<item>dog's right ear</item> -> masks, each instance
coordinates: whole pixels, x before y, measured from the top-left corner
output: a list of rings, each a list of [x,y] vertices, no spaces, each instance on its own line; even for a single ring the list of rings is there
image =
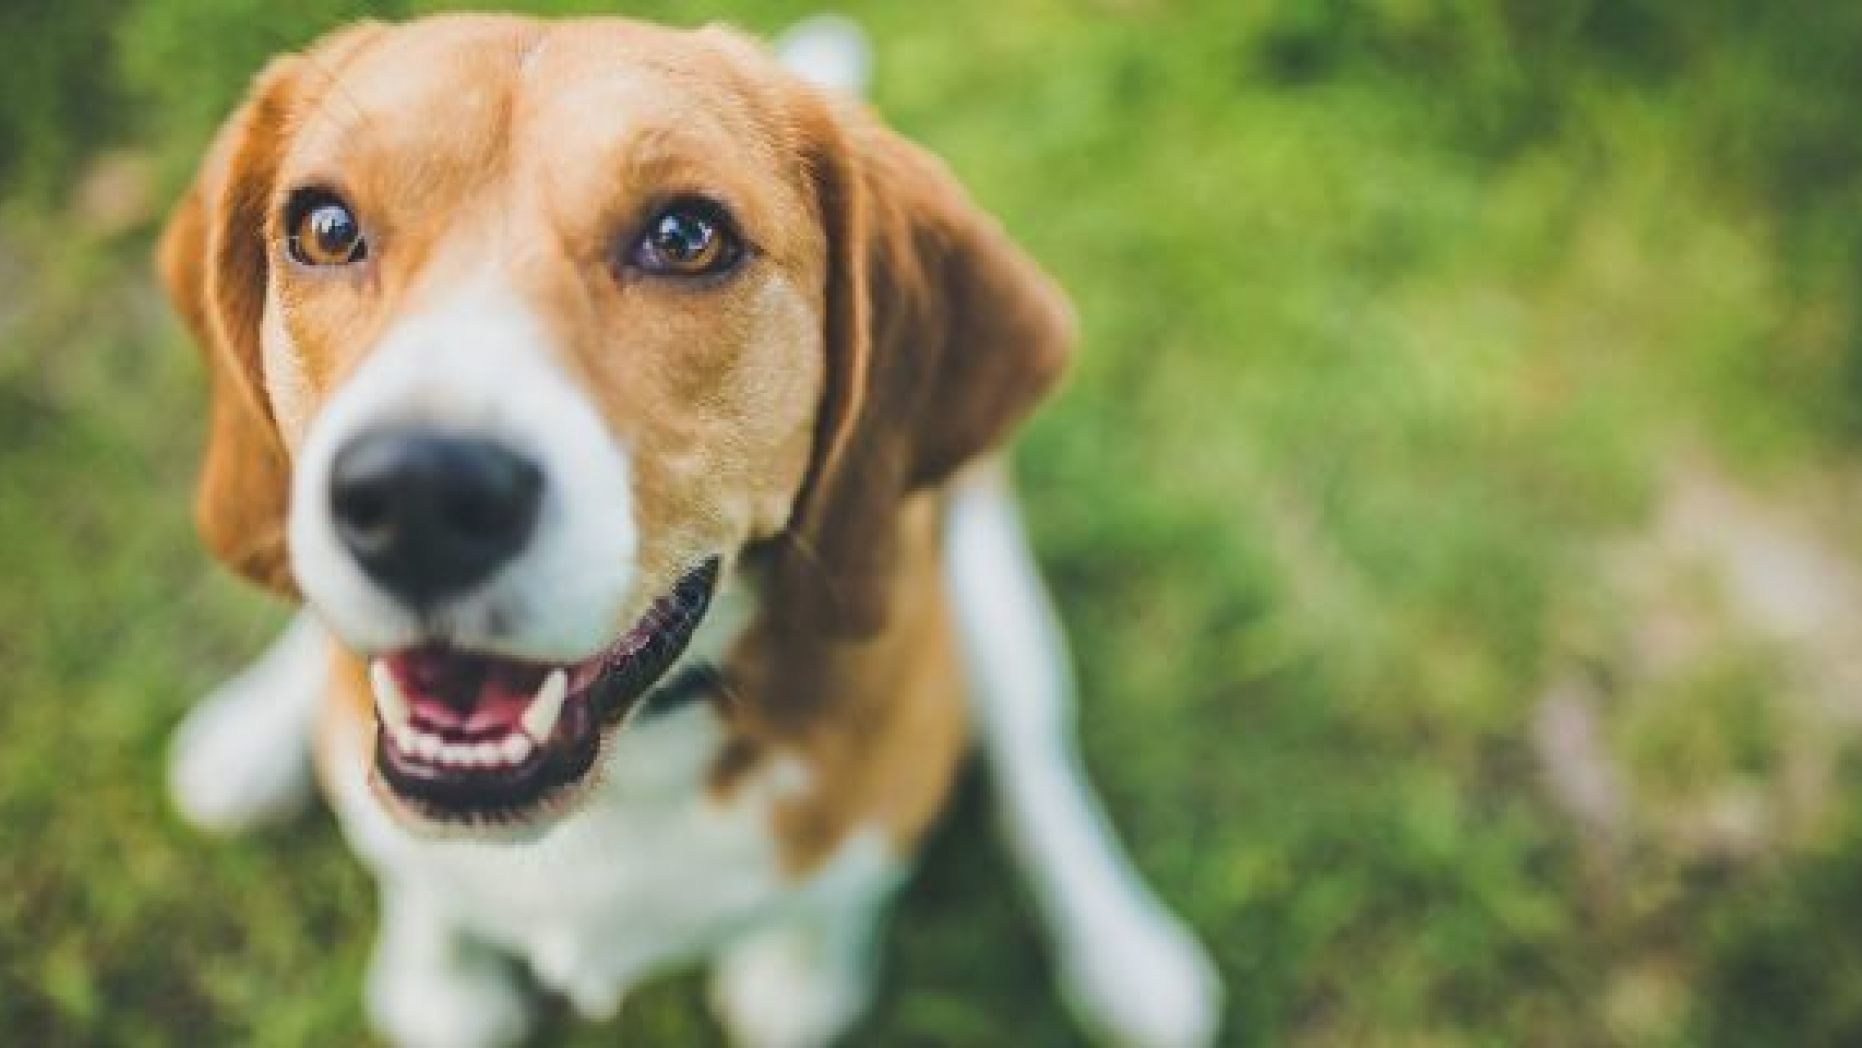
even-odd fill
[[[295,596],[285,543],[290,464],[262,381],[261,334],[269,277],[268,216],[273,205],[280,154],[294,124],[316,105],[338,66],[383,30],[366,22],[331,35],[304,54],[275,58],[256,79],[244,102],[220,129],[194,180],[168,220],[157,249],[158,269],[170,298],[205,357],[211,385],[206,442],[195,507],[197,527],[211,552],[236,572],[279,594]]]
[[[1076,333],[1072,309],[1061,289],[965,194],[945,166],[853,105],[830,102],[815,110],[807,166],[814,176],[829,256],[824,315],[825,386],[810,469],[775,574],[786,621],[825,635],[862,639],[884,627],[896,596],[900,513],[909,496],[938,484],[999,446],[1055,386],[1071,358]]]

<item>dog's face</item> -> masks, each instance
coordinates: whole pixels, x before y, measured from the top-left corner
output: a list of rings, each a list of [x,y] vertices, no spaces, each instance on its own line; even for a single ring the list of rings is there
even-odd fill
[[[742,561],[754,561],[766,598],[799,629],[858,636],[884,626],[898,501],[997,442],[1053,381],[1070,341],[1064,302],[919,153],[790,77],[752,45],[724,32],[674,32],[612,20],[561,23],[475,17],[353,28],[269,67],[227,126],[163,239],[163,275],[212,364],[214,396],[199,515],[209,545],[244,574],[302,597],[368,668],[376,696],[378,784],[400,814],[417,822],[533,824],[570,806],[610,731],[673,664],[703,617],[715,585]]]

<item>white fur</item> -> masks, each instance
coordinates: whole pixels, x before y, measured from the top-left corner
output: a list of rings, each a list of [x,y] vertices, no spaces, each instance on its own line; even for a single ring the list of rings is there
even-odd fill
[[[799,76],[817,86],[855,96],[863,95],[870,81],[872,65],[871,50],[865,34],[858,24],[845,16],[824,14],[805,19],[789,29],[775,43],[775,50],[782,63]]]
[[[1058,952],[1063,990],[1079,1017],[1116,1043],[1143,1048],[1184,1048],[1212,1043],[1219,1020],[1221,994],[1214,967],[1189,933],[1151,894],[1123,854],[1082,770],[1072,732],[1073,689],[1064,641],[1028,547],[1020,517],[1004,482],[983,474],[956,491],[948,522],[948,576],[973,677],[975,709],[1009,844],[1031,885]]]
[[[718,957],[710,984],[713,1007],[735,1044],[752,1048],[808,1048],[831,1043],[863,1013],[870,1001],[877,973],[876,947],[886,908],[904,878],[902,864],[874,860],[885,853],[876,837],[856,837],[843,846],[840,862],[854,872],[834,878],[831,892],[816,890],[811,898],[728,945]]]
[[[328,686],[326,637],[309,616],[300,613],[260,659],[199,702],[172,736],[169,769],[169,792],[176,809],[195,827],[218,833],[232,833],[280,820],[301,811],[312,792],[309,747],[311,726]]]
[[[531,659],[570,661],[588,656],[613,639],[630,593],[637,536],[627,457],[589,400],[560,367],[540,324],[515,295],[490,280],[463,288],[450,301],[394,327],[311,423],[295,466],[289,523],[292,570],[309,605],[349,647],[367,655],[428,640],[427,624],[371,581],[342,546],[331,520],[329,490],[332,461],[349,440],[378,427],[413,424],[498,440],[535,460],[546,477],[536,533],[520,555],[471,592],[447,602],[438,615],[450,640],[467,647]]]
[[[797,884],[783,876],[771,807],[807,784],[808,771],[793,756],[779,755],[725,801],[712,796],[707,781],[726,735],[712,705],[695,703],[642,716],[621,730],[598,772],[600,783],[588,800],[535,840],[519,843],[437,838],[411,832],[384,809],[368,782],[368,738],[359,735],[338,761],[346,769],[331,798],[349,842],[382,880],[382,928],[368,982],[369,1013],[382,1033],[400,1044],[503,1044],[520,1035],[527,1025],[516,988],[490,951],[520,960],[545,987],[561,993],[587,1018],[612,1016],[634,983],[669,966],[696,961],[730,946],[738,967],[781,969],[786,986],[775,1003],[765,997],[773,984],[721,979],[718,1001],[727,1023],[747,1029],[745,1044],[823,1044],[863,1010],[868,986],[865,964],[851,955],[871,936],[862,930],[900,879],[901,863],[876,833],[856,833],[814,874]],[[735,942],[761,942],[833,927],[838,937],[780,962],[735,953]],[[756,1030],[809,1031],[807,1038],[760,1037]],[[721,632],[708,621],[700,634]],[[715,636],[697,646],[717,647]]]

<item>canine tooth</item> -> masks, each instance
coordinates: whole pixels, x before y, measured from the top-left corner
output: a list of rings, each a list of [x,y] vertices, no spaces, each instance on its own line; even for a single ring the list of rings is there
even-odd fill
[[[546,741],[556,726],[567,691],[567,673],[561,669],[555,669],[548,675],[520,720],[524,733],[537,742]]]
[[[436,761],[441,759],[445,745],[440,739],[432,735],[416,734],[416,744],[419,756],[428,761]]]
[[[418,743],[416,734],[410,726],[403,724],[392,728],[395,747],[401,752],[408,754],[415,754],[418,748]]]
[[[529,737],[520,732],[509,735],[502,742],[499,747],[503,761],[510,764],[518,764],[528,758],[532,750],[532,743]]]
[[[379,659],[371,662],[369,673],[378,713],[383,723],[393,729],[405,727],[412,720],[409,703],[397,680],[385,662]]]

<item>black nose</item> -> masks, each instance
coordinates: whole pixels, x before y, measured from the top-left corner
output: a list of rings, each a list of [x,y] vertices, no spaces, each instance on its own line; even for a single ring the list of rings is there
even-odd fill
[[[481,582],[521,551],[535,527],[543,479],[536,464],[497,443],[418,430],[390,430],[362,435],[340,449],[333,463],[330,498],[333,518],[341,540],[367,574],[395,595],[416,606],[425,606]]]

